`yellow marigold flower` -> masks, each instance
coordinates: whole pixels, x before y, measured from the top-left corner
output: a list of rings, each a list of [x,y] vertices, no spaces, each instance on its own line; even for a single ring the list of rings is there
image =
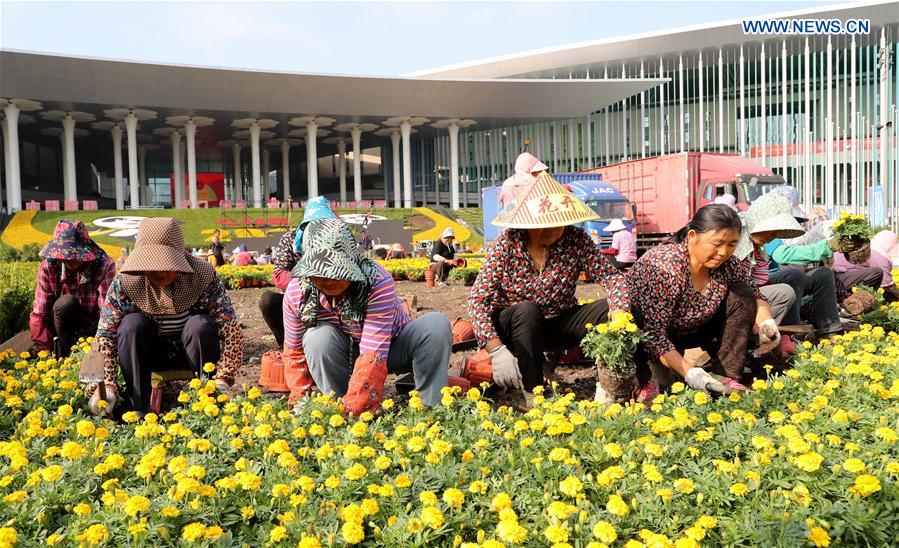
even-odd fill
[[[881,491],[881,485],[879,479],[875,476],[869,474],[865,474],[857,477],[853,486],[848,490],[854,494],[863,497],[869,496],[877,492]]]
[[[621,446],[617,443],[612,442],[605,445],[604,450],[607,455],[612,458],[617,459],[621,457],[623,453]]]
[[[167,506],[162,508],[160,512],[164,517],[177,517],[181,513],[179,509],[171,506]]]
[[[851,458],[846,460],[843,464],[843,468],[852,473],[857,473],[862,472],[866,470],[866,466],[864,462],[860,459],[856,458]]]
[[[750,492],[750,488],[740,481],[730,486],[729,491],[732,495],[739,497],[743,497]]]
[[[271,530],[269,537],[270,542],[275,543],[283,541],[288,536],[287,529],[282,526],[276,526]]]
[[[362,464],[357,463],[347,469],[344,473],[345,478],[351,481],[355,481],[360,479],[367,474],[367,470]]]
[[[604,521],[599,521],[593,526],[592,532],[595,538],[604,543],[610,545],[618,538],[617,532],[611,523]]]
[[[461,490],[454,488],[450,488],[446,490],[445,489],[442,499],[449,507],[454,508],[460,508],[464,500],[464,494]]]
[[[421,519],[424,524],[432,529],[437,529],[443,525],[444,521],[444,515],[439,509],[433,506],[430,506],[423,509],[422,512]]]
[[[695,490],[695,486],[694,482],[690,479],[686,478],[680,478],[673,481],[674,488],[679,492],[687,494],[693,493]]]
[[[824,460],[822,456],[815,452],[809,452],[798,456],[793,461],[796,466],[802,470],[808,472],[812,472],[817,471]]]
[[[543,532],[544,537],[550,542],[555,543],[562,543],[567,542],[569,535],[567,528],[563,525],[559,524],[550,524]]]
[[[139,513],[146,512],[150,506],[150,500],[143,496],[137,495],[129,498],[124,505],[124,512],[129,516],[134,516]]]
[[[508,519],[499,521],[496,529],[496,533],[500,540],[513,544],[519,544],[527,540],[527,530],[518,523],[517,520]]]
[[[610,496],[606,504],[607,511],[619,517],[625,517],[629,512],[629,507],[620,495],[615,494]]]
[[[77,460],[87,453],[86,451],[79,443],[70,441],[63,444],[59,455],[68,460]]]
[[[73,507],[73,512],[77,515],[82,516],[90,514],[92,510],[90,505],[83,503],[79,503]]]
[[[321,548],[322,546],[320,542],[317,538],[313,536],[309,536],[304,533],[298,545],[298,548]]]
[[[827,548],[830,544],[830,538],[827,532],[823,528],[819,527],[813,527],[809,532],[808,536],[808,540],[817,547],[822,547]]]
[[[90,421],[85,420],[81,420],[76,423],[76,431],[80,436],[85,437],[89,437],[93,435],[96,429],[94,424]]]
[[[393,484],[398,488],[405,488],[410,486],[412,482],[411,478],[406,474],[402,474],[398,476]]]
[[[583,485],[579,478],[568,475],[560,484],[560,489],[562,493],[570,497],[576,497],[581,492]]]

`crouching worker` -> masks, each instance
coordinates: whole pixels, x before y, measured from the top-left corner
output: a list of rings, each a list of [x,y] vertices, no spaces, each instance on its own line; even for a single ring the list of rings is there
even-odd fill
[[[748,272],[733,255],[741,236],[741,221],[736,212],[726,205],[714,204],[701,208],[686,227],[677,233],[675,242],[653,248],[640,258],[628,274],[628,288],[631,299],[631,310],[637,323],[649,337],[639,345],[635,357],[638,381],[645,384],[652,375],[650,361],[659,361],[663,367],[658,369],[659,376],[667,376],[668,370],[683,378],[692,389],[720,394],[746,390],[740,382],[747,359],[750,338],[757,324],[762,344],[773,346],[779,341],[780,335],[767,302],[752,281]],[[727,376],[721,381],[684,358],[683,351],[697,346],[708,352],[715,366],[715,372]]]
[[[572,225],[599,218],[596,214],[545,172],[518,194],[517,206],[493,220],[494,225],[508,228],[497,239],[487,253],[469,297],[469,313],[479,345],[490,354],[493,380],[500,387],[522,389],[529,407],[533,399],[533,389],[544,384],[544,351],[576,347],[586,334],[586,325],[606,322],[609,314],[627,310],[627,295],[624,275],[608,261],[583,229]],[[580,272],[589,273],[603,288],[609,297],[586,305],[579,305],[574,293]]]
[[[393,278],[380,265],[359,253],[350,228],[340,219],[324,219],[307,224],[303,238],[303,254],[294,270],[284,298],[285,339],[283,356],[286,382],[291,389],[291,399],[305,396],[312,388],[305,371],[306,363],[314,383],[325,393],[343,397],[346,412],[357,415],[377,410],[381,402],[387,373],[413,372],[416,389],[425,404],[431,406],[439,404],[442,388],[448,384],[448,368],[451,345],[451,329],[449,321],[443,314],[434,312],[412,320],[401,306]]]
[[[58,352],[63,357],[68,356],[74,343],[82,336],[92,336],[96,330],[99,318],[99,311],[106,297],[106,293],[115,275],[115,265],[111,258],[91,239],[85,226],[81,221],[61,220],[55,228],[53,238],[39,254],[43,259],[39,268],[33,308],[30,317],[30,332],[35,349]],[[58,336],[58,348],[54,348],[53,338]]]
[[[125,382],[125,404],[141,415],[149,410],[151,390],[151,372],[168,369],[191,369],[197,377],[212,376],[220,390],[230,387],[243,357],[243,335],[231,302],[222,283],[211,264],[193,257],[185,251],[183,235],[179,223],[172,218],[147,218],[140,223],[133,250],[110,286],[101,314],[96,337],[105,362],[106,392],[114,401],[117,393],[116,382],[120,368]],[[91,409],[95,410],[98,396],[91,398]],[[212,372],[203,367],[208,363],[216,365]]]

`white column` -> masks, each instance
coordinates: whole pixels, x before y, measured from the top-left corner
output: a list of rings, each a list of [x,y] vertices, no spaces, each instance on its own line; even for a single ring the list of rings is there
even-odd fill
[[[347,174],[346,151],[346,142],[341,139],[337,142],[338,152],[338,164],[340,203],[347,203]]]
[[[289,201],[290,191],[289,168],[289,154],[290,144],[286,141],[282,141],[280,147],[282,158],[282,201]]]
[[[126,115],[125,120],[127,135],[127,140],[129,168],[129,180],[130,208],[133,209],[140,207],[139,192],[138,160],[137,141],[136,134],[137,118],[131,113]]]
[[[148,184],[146,170],[146,149],[144,145],[138,145],[139,164],[140,184],[140,197],[141,203],[149,206],[150,204],[148,198]]]
[[[111,129],[111,134],[113,143],[114,161],[115,192],[116,200],[116,210],[124,210],[124,190],[123,175],[122,152],[122,136],[123,138],[122,128],[116,123]]]
[[[404,205],[407,209],[413,207],[411,157],[411,123],[407,121],[401,123],[400,127],[401,131],[403,147],[403,173],[404,195]]]
[[[781,116],[782,148],[782,174],[787,183],[788,172],[787,149],[789,140],[787,134],[788,128],[787,105],[788,90],[787,89],[788,82],[787,73],[787,58],[786,43],[784,39],[782,44],[781,63],[781,87],[782,95]]]
[[[813,179],[810,167],[812,157],[814,153],[810,146],[812,141],[811,116],[811,101],[810,50],[807,36],[805,40],[804,61],[804,91],[805,107],[803,133],[806,137],[803,155],[807,159],[805,173],[804,172],[805,199],[806,207],[811,207],[814,198],[814,194],[812,190]]]
[[[171,133],[173,168],[174,188],[173,193],[175,208],[181,209],[180,203],[183,199],[184,181],[183,173],[181,169],[181,134],[176,130]]]
[[[746,156],[745,143],[746,145],[745,136],[745,65],[742,45],[741,44],[739,56],[739,152],[741,156]]]
[[[850,82],[850,113],[851,117],[850,134],[851,149],[850,154],[850,160],[853,183],[853,196],[856,207],[855,213],[859,213],[858,209],[864,204],[864,198],[860,192],[862,185],[862,180],[859,174],[858,165],[858,120],[859,110],[856,98],[856,81],[857,59],[855,36],[852,34],[850,48],[850,70],[849,74]]]
[[[241,145],[236,142],[232,144],[234,176],[234,200],[243,200],[243,186],[241,164]]]
[[[639,128],[641,152],[641,158],[646,158],[646,128],[644,127],[645,123],[645,92],[640,92],[640,113]],[[592,115],[588,115],[587,120],[588,139],[587,140],[589,147],[588,149],[591,160],[588,164],[588,168],[593,168],[592,157],[592,146],[590,136],[590,120]],[[640,68],[640,79],[644,78],[644,67],[643,62],[641,59]]]
[[[401,196],[401,177],[400,154],[400,144],[401,136],[398,131],[393,131],[391,134],[391,141],[393,172],[393,181],[394,207],[398,208],[402,207]]]
[[[249,128],[251,145],[251,182],[253,194],[253,207],[258,208],[262,208],[262,200],[260,180],[261,176],[260,155],[259,144],[261,128],[255,121]]]
[[[679,74],[678,78],[679,108],[678,114],[679,122],[680,147],[679,148],[680,153],[685,152],[685,116],[684,81],[684,72],[682,55],[679,55]]]
[[[264,202],[268,202],[268,196],[270,192],[270,183],[269,179],[270,173],[270,152],[267,148],[262,150],[262,198]]]
[[[723,72],[724,68],[723,61],[723,54],[721,48],[719,48],[718,65],[718,145],[719,153],[724,153],[724,83]]]
[[[664,103],[665,91],[665,85],[663,82],[659,87],[660,93],[659,109],[660,121],[660,140],[659,155],[665,155],[665,117],[664,113],[665,109]],[[608,109],[606,109],[606,131],[607,153],[606,164],[608,165],[610,161],[608,147],[608,135],[609,131],[608,124]],[[659,77],[664,78],[664,62],[660,57],[659,68]]]
[[[196,163],[196,131],[197,127],[193,120],[188,120],[184,126],[186,134],[187,148],[188,189],[189,194],[190,206],[193,210],[198,207],[197,198]]]
[[[451,207],[454,211],[459,209],[459,151],[458,142],[459,126],[451,123],[448,127],[450,143],[450,176],[451,198]]]
[[[353,146],[353,171],[354,193],[354,200],[358,202],[362,200],[362,170],[361,159],[362,155],[361,144],[361,130],[358,126],[351,129],[351,134]]]
[[[698,69],[699,121],[699,134],[698,138],[699,146],[699,151],[703,153],[705,146],[705,122],[704,99],[704,69],[702,52],[700,50],[699,54],[698,65]]]
[[[833,165],[834,161],[833,144],[834,133],[833,128],[834,124],[833,111],[833,54],[830,36],[828,36],[826,50],[826,78],[825,82],[827,87],[826,93],[825,144],[826,148],[825,159],[826,163],[825,170],[825,203],[828,208],[834,207],[834,188]]]
[[[878,136],[880,140],[879,170],[879,183],[883,189],[885,200],[891,198],[892,191],[887,187],[889,166],[888,149],[887,142],[892,143],[890,127],[886,125],[889,118],[890,93],[889,88],[889,71],[890,67],[889,58],[890,54],[887,46],[884,29],[882,27],[879,52],[880,60],[878,67],[878,71],[880,87],[879,102],[880,109],[879,116]]]
[[[19,155],[18,122],[20,109],[14,104],[9,104],[4,110],[6,118],[6,124],[7,132],[5,139],[8,153],[7,156],[9,160],[7,174],[8,194],[8,202],[7,211],[10,212],[21,210],[22,206],[22,200]]]
[[[63,118],[62,123],[64,134],[64,148],[66,153],[65,172],[66,176],[65,181],[64,196],[65,200],[77,200],[76,171],[74,141],[75,119],[68,115]]]
[[[306,137],[307,153],[308,194],[308,199],[319,196],[318,185],[317,169],[318,165],[317,150],[317,131],[318,127],[315,120],[310,120],[307,124],[307,133]]]
[[[64,199],[66,199],[64,195],[68,192],[69,182],[69,174],[67,166],[68,152],[66,146],[65,134],[62,133],[58,135],[60,141],[62,165],[61,164],[63,179]]]
[[[767,143],[767,116],[766,107],[767,91],[766,87],[767,79],[766,75],[767,71],[767,61],[764,41],[761,45],[760,70],[761,86],[760,102],[761,114],[761,164],[767,167],[767,153],[766,149]]]
[[[9,143],[6,119],[0,121],[0,129],[2,129],[4,162],[4,182],[6,183],[5,202],[8,212],[11,212],[10,205],[12,202],[12,186],[9,178],[11,169],[10,164]]]

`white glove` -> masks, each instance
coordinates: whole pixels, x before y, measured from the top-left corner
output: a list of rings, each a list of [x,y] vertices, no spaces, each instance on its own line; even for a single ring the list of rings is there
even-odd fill
[[[111,417],[117,400],[117,389],[114,385],[105,384],[105,391],[106,397],[105,399],[106,405],[105,409],[100,410],[99,402],[101,402],[99,385],[94,391],[91,397],[90,397],[88,406],[90,411],[94,416],[103,417]]]
[[[614,403],[614,399],[604,390],[599,382],[597,382],[595,391],[594,400],[596,402],[598,402],[603,405],[609,405]]]
[[[772,318],[770,318],[758,325],[759,333],[759,337],[760,345],[756,352],[759,355],[765,354],[778,347],[780,342],[781,336],[776,321]]]
[[[491,360],[493,379],[497,385],[506,388],[515,388],[523,391],[523,386],[521,374],[518,365],[518,359],[503,345],[489,353]]]
[[[696,390],[708,393],[723,394],[728,394],[733,391],[720,381],[716,380],[713,376],[703,369],[699,367],[695,367],[686,372],[685,379],[687,385]]]

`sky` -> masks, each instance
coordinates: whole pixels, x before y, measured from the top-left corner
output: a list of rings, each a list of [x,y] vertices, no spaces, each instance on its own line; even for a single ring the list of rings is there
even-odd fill
[[[737,2],[381,2],[19,2],[0,0],[0,48],[82,56],[206,66],[297,72],[396,76],[421,70],[546,47],[828,5],[828,1]]]

